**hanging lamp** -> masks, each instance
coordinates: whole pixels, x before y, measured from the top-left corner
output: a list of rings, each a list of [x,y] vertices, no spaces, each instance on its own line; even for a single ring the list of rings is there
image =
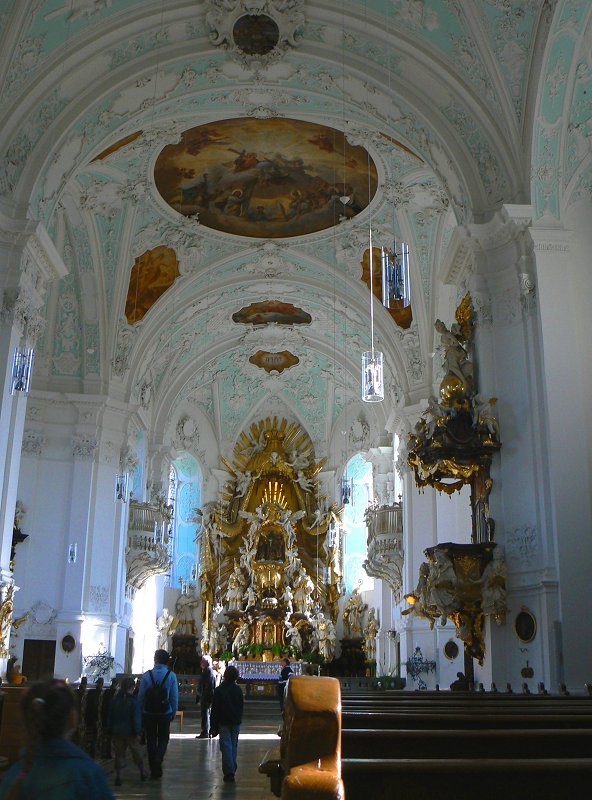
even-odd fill
[[[370,338],[371,350],[362,353],[362,401],[367,402],[380,402],[384,400],[383,352],[374,349],[374,304],[372,230],[370,224],[369,241],[369,265],[370,287]]]

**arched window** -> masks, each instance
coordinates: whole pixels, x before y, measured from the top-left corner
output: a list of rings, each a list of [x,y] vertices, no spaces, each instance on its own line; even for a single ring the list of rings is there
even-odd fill
[[[173,504],[174,511],[171,535],[171,562],[170,587],[181,588],[183,582],[196,584],[199,556],[196,540],[197,525],[195,521],[196,508],[201,505],[202,476],[199,464],[193,456],[186,454],[174,461],[171,467],[169,483],[169,495],[168,502]]]
[[[367,533],[365,519],[365,512],[373,498],[372,465],[364,460],[359,453],[349,460],[344,475],[344,480],[351,481],[351,494],[348,503],[344,506],[343,519],[344,533],[344,579],[346,592],[350,593],[355,588],[359,586],[362,591],[374,589],[374,579],[367,575],[363,567],[364,562],[367,556]]]

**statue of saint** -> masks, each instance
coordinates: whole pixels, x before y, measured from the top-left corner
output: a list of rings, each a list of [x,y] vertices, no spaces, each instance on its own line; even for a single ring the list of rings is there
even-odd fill
[[[363,619],[364,613],[367,607],[363,602],[362,598],[357,588],[355,588],[344,606],[343,615],[344,630],[345,634],[351,638],[362,638],[362,633]]]
[[[434,324],[435,329],[441,335],[441,344],[444,350],[444,367],[447,373],[455,376],[460,380],[463,385],[463,391],[467,391],[472,387],[473,379],[473,367],[466,349],[459,325],[455,322],[449,330],[444,322],[438,319]]]
[[[246,591],[245,596],[246,602],[245,609],[249,608],[257,603],[257,595],[254,585],[250,584]]]
[[[156,622],[158,633],[158,648],[170,651],[171,637],[174,632],[174,628],[175,618],[170,613],[167,608],[164,608],[161,614],[158,618]]]
[[[176,602],[174,620],[176,624],[174,626],[176,634],[187,635],[195,635],[197,632],[197,625],[193,610],[199,605],[199,598],[194,595],[181,593]]]
[[[239,611],[242,609],[244,586],[244,581],[243,576],[237,561],[235,559],[234,564],[234,569],[229,577],[226,595],[226,599],[229,611]]]
[[[405,599],[411,604],[410,608],[405,609],[400,613],[403,615],[413,614],[419,617],[427,619],[430,624],[430,630],[433,629],[435,621],[438,616],[436,608],[430,605],[428,599],[428,579],[430,568],[429,563],[423,562],[419,568],[419,574],[418,583],[414,592],[405,595]]]
[[[376,659],[376,638],[378,633],[379,627],[374,607],[368,610],[368,615],[366,624],[364,630],[365,648],[367,659],[371,661]]]
[[[323,612],[319,612],[311,619],[313,630],[312,638],[313,640],[313,645],[317,647],[318,651],[325,661],[329,661],[333,658],[336,642],[336,635],[335,628],[331,620],[326,618]]]
[[[294,605],[297,612],[307,615],[309,614],[312,606],[312,594],[314,590],[314,584],[302,566],[301,565],[299,575],[295,583],[293,596]]]

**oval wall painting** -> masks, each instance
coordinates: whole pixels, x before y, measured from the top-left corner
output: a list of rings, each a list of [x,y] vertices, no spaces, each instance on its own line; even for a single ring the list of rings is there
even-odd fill
[[[338,223],[340,219],[353,217],[367,206],[377,189],[377,175],[374,163],[363,147],[350,145],[341,131],[301,120],[240,118],[213,122],[184,131],[180,143],[166,146],[158,156],[155,166],[155,181],[159,192],[168,204],[185,216],[197,216],[201,224],[221,232],[255,238],[278,238],[298,236],[326,229]]]

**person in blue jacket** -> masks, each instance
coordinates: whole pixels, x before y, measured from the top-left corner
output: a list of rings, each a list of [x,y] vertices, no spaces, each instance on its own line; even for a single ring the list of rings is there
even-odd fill
[[[128,747],[133,761],[139,769],[140,777],[143,782],[147,777],[144,767],[142,751],[139,741],[139,736],[142,729],[141,708],[137,697],[133,694],[135,686],[135,679],[130,676],[124,676],[117,692],[110,703],[107,726],[113,745],[115,757],[115,786],[122,786],[122,771],[125,766],[125,757]]]
[[[175,673],[168,667],[169,655],[166,650],[160,649],[154,653],[154,667],[142,676],[138,697],[139,703],[143,713],[143,720],[150,771],[152,779],[160,779],[163,773],[162,765],[169,741],[170,723],[175,719],[178,708],[178,682]],[[162,689],[163,699],[162,705],[154,704]]]
[[[10,767],[0,783],[0,800],[114,800],[102,768],[85,753],[66,738],[75,730],[77,723],[77,703],[73,692],[62,681],[48,681],[32,685],[24,695],[21,706],[26,738],[26,746],[22,758]]]

